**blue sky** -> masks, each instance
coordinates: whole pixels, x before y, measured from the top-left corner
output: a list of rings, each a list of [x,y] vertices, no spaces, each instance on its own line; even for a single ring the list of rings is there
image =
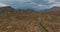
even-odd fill
[[[60,7],[60,0],[0,0],[0,7],[9,6],[14,7],[12,8],[23,9],[29,9],[40,10],[47,9],[51,8],[55,6]]]

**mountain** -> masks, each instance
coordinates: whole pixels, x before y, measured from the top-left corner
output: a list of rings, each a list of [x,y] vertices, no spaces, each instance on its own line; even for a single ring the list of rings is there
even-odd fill
[[[60,12],[59,14],[60,10],[60,7],[54,7],[50,9],[44,10],[44,12],[41,12],[30,9],[24,10],[19,9],[15,9],[9,6],[5,6],[7,7],[1,7],[0,10],[0,32],[60,32]]]
[[[60,15],[60,7],[53,7],[49,9],[48,9],[43,12],[43,14],[47,14],[56,15]]]
[[[54,12],[60,11],[60,7],[54,7],[50,9],[48,10]]]
[[[24,10],[20,11],[22,10],[17,10],[10,7],[1,7],[0,10],[1,14],[0,12],[0,32],[41,32],[43,31],[39,28],[38,23],[39,22],[36,23],[37,20],[38,22],[37,17],[38,13],[37,15],[38,12],[30,10]],[[43,29],[43,28],[42,27],[42,29]]]
[[[4,7],[0,7],[0,9],[5,10],[3,9],[8,10],[14,10],[12,7],[8,6]]]
[[[41,17],[42,15],[41,20],[43,24],[42,25],[46,28],[48,32],[60,32],[60,23],[59,25],[60,21],[60,7],[53,7],[49,9],[48,9],[43,12],[40,13],[42,14]]]
[[[12,7],[8,6],[4,7],[0,7],[1,14],[3,11],[3,13],[7,12],[6,13],[14,11],[14,9]]]

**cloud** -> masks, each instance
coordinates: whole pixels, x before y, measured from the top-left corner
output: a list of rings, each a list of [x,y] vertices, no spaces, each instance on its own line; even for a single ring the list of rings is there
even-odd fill
[[[46,1],[49,3],[51,3],[60,2],[60,0],[43,0]]]
[[[36,4],[32,1],[34,0],[0,0],[0,3],[3,3],[9,5],[13,7],[17,7],[18,8],[22,6],[23,7],[30,5],[34,5]]]
[[[46,5],[39,4],[36,6],[40,6],[41,7]]]
[[[55,2],[55,0],[43,0],[46,1],[49,3]]]
[[[30,8],[35,8],[39,9],[42,8],[40,9],[46,8],[50,8],[56,6],[60,7],[60,0],[0,0],[0,7],[4,6],[8,6],[9,5],[15,8],[27,8],[25,7]]]
[[[47,3],[51,4],[48,6],[49,9],[53,7],[60,7],[60,0],[43,0],[48,2]]]
[[[41,8],[44,8],[45,9],[49,7],[46,5],[40,4],[36,5]]]
[[[32,2],[34,0],[0,0],[0,2],[19,2],[23,3],[28,2]]]
[[[17,0],[15,1],[22,2],[32,2],[34,0]]]
[[[36,4],[36,6],[31,7],[36,10],[48,9],[46,8],[48,8],[47,5],[41,4]]]
[[[2,3],[1,3],[0,2],[0,7],[1,7],[10,6]]]
[[[55,4],[50,5],[49,9],[50,8],[55,7],[60,7],[60,2],[56,2]]]

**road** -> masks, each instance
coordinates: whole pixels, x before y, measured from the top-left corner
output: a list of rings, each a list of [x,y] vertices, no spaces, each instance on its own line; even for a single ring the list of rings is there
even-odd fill
[[[40,29],[42,32],[48,32],[45,27],[41,24],[40,20],[38,20],[37,19],[36,24]]]

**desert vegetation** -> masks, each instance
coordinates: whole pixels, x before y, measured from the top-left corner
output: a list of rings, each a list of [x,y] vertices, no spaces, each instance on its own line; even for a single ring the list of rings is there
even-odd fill
[[[58,12],[56,12],[58,14],[55,14],[55,12],[53,12],[53,14],[49,12],[50,13],[46,12],[42,13],[44,12],[40,13],[41,12],[30,10],[32,9],[25,11],[27,10],[16,10],[10,7],[4,7],[0,8],[0,32],[60,32],[60,16]]]

